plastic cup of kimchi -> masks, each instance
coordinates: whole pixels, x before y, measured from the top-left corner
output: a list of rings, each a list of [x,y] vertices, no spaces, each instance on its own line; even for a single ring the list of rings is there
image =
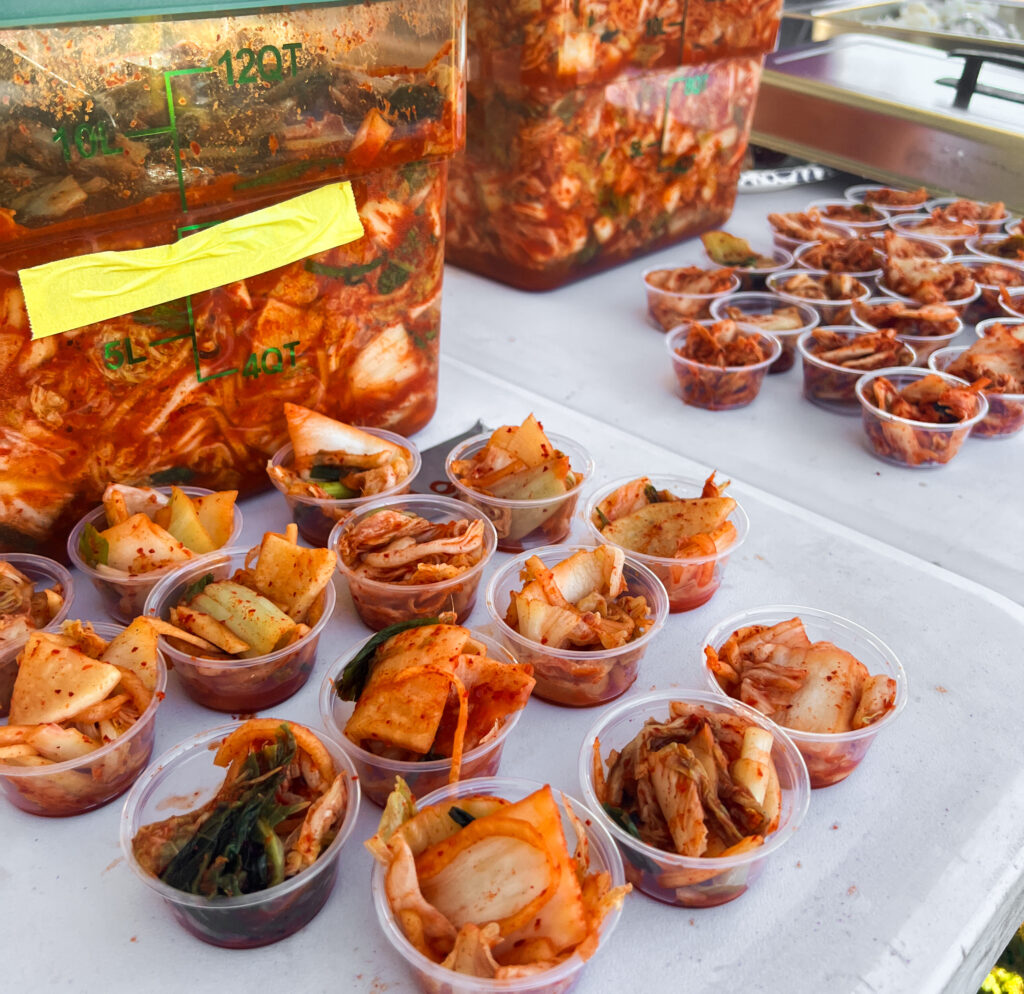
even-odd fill
[[[630,553],[623,566],[623,574],[629,595],[645,597],[652,620],[642,635],[620,647],[587,649],[553,648],[527,638],[506,623],[505,616],[513,593],[521,590],[525,584],[520,575],[528,559],[536,555],[546,567],[551,568],[582,549],[582,547],[551,546],[526,552],[511,559],[493,575],[486,591],[485,602],[497,638],[519,661],[533,665],[536,684],[532,696],[567,707],[590,707],[614,699],[626,691],[637,678],[640,662],[650,642],[663,627],[669,612],[668,596],[659,578]]]
[[[839,414],[854,415],[859,414],[859,405],[855,391],[856,383],[864,371],[858,368],[850,368],[826,361],[812,352],[814,332],[818,330],[827,331],[841,336],[848,342],[868,332],[862,327],[854,325],[826,326],[806,332],[798,338],[797,349],[802,359],[803,373],[803,394],[809,401],[822,408]],[[908,343],[900,341],[902,365],[912,366],[916,360],[915,351]]]
[[[896,339],[912,347],[916,355],[915,364],[921,366],[925,364],[928,357],[934,351],[947,345],[960,334],[964,326],[962,318],[957,317],[954,330],[946,334],[938,335],[911,334],[897,331]],[[885,326],[885,324],[873,324],[863,317],[855,306],[852,315],[853,323],[868,331],[873,331]],[[871,298],[863,302],[864,308],[890,304],[896,297],[891,292],[889,296]],[[905,297],[899,299],[917,309],[926,306],[915,300]]]
[[[978,228],[980,232],[1000,232],[1004,225],[1010,222],[1012,215],[1004,208],[1003,215],[993,219],[979,219],[969,218]],[[960,202],[965,198],[947,197],[931,199],[924,206],[924,210],[929,213],[937,208],[945,209],[956,203]]]
[[[1010,299],[1008,303],[1001,295],[1000,300],[1000,305],[1003,311],[1008,315],[1014,318],[1024,318],[1024,289],[1018,290],[1009,290],[1008,295]]]
[[[156,712],[165,695],[167,668],[164,655],[158,651],[156,663],[156,684],[152,699],[144,712],[124,733],[82,757],[40,766],[14,766],[0,761],[0,790],[13,805],[31,814],[53,817],[77,815],[105,805],[125,792],[140,775],[148,763],[154,745]],[[95,633],[108,642],[122,631],[123,627],[102,623],[91,623]]]
[[[942,306],[946,306],[954,310],[959,317],[963,319],[969,307],[981,294],[981,287],[975,283],[975,289],[970,295],[952,300],[944,300],[939,302]],[[913,297],[899,293],[888,287],[884,278],[879,278],[876,282],[878,290],[887,297],[898,300],[911,305],[920,305],[920,301]],[[922,355],[922,350],[915,346],[920,361],[926,360],[926,355]],[[932,336],[932,340],[944,344],[941,340],[941,336]]]
[[[1016,290],[1024,291],[1024,262],[1017,262],[1009,260],[997,260],[973,254],[953,257],[950,261],[964,266],[972,272],[976,285],[980,290],[979,295],[968,307],[965,314],[965,320],[972,324],[998,316],[1003,313],[1001,290],[1005,286],[1010,293]],[[992,282],[984,280],[987,275],[990,279],[993,274],[984,271],[1001,268],[1004,282]]]
[[[448,785],[452,766],[451,758],[415,760],[401,760],[378,755],[361,747],[346,736],[344,729],[355,709],[355,702],[342,700],[336,691],[336,685],[349,661],[367,644],[369,638],[354,646],[335,661],[322,682],[319,695],[319,706],[321,719],[328,733],[345,753],[357,773],[365,797],[382,808],[394,788],[396,777],[401,777],[417,799]],[[463,753],[460,769],[460,780],[497,775],[504,747],[522,713],[521,709],[511,713],[504,719],[498,732],[489,740]],[[489,658],[515,664],[516,657],[495,640],[474,630],[471,637],[485,645]]]
[[[562,435],[548,432],[547,437],[555,450],[569,457],[571,471],[577,480],[570,490],[552,497],[517,499],[496,497],[470,488],[457,477],[452,468],[456,461],[469,459],[486,446],[491,437],[491,433],[483,433],[465,440],[453,448],[446,458],[445,471],[455,490],[457,499],[479,510],[491,521],[497,533],[497,550],[501,552],[517,552],[562,541],[568,536],[583,483],[593,476],[594,463],[588,451],[580,444]]]
[[[697,293],[675,292],[659,288],[650,279],[656,273],[670,271],[672,267],[659,267],[655,269],[645,270],[642,274],[646,295],[650,323],[659,330],[668,331],[676,326],[682,321],[703,319],[709,317],[710,307],[713,302],[737,291],[741,285],[741,278],[735,274],[730,278],[730,285],[727,289],[714,293]]]
[[[843,195],[846,200],[856,203],[867,203],[867,193],[874,191],[880,191],[893,188],[875,184],[856,184],[845,189]],[[898,215],[908,213],[920,213],[928,199],[927,194],[911,204],[872,203],[871,205],[879,208],[892,215]]]
[[[326,547],[331,531],[338,522],[342,521],[353,511],[372,501],[385,497],[407,493],[422,464],[421,456],[415,445],[403,436],[383,429],[361,426],[359,430],[378,437],[403,448],[410,454],[412,464],[409,474],[393,486],[375,494],[348,498],[326,498],[289,494],[279,481],[271,477],[271,481],[287,502],[291,515],[303,539],[314,547]],[[294,455],[292,443],[287,443],[275,452],[269,463],[270,467],[283,466],[290,469]]]
[[[438,615],[441,611],[455,611],[459,624],[468,617],[474,606],[481,577],[497,546],[497,534],[489,518],[483,511],[462,501],[435,495],[410,495],[385,498],[368,503],[334,526],[327,545],[335,553],[340,574],[346,579],[355,609],[362,621],[375,631],[401,621]],[[430,583],[385,582],[359,575],[354,564],[347,561],[340,547],[342,540],[361,522],[382,510],[411,513],[434,523],[481,520],[484,524],[484,542],[480,561],[456,576]]]
[[[336,593],[332,582],[327,585],[314,605],[307,622],[311,630],[300,639],[284,648],[251,658],[211,658],[170,643],[165,635],[161,635],[162,649],[187,694],[198,703],[215,710],[230,712],[257,712],[286,700],[305,684],[315,664],[320,635],[334,612]],[[250,549],[243,547],[230,547],[190,561],[165,577],[153,588],[145,604],[144,613],[167,621],[169,609],[181,603],[189,586],[208,575],[215,580],[229,579],[243,566]]]
[[[679,386],[681,399],[688,405],[715,411],[730,410],[748,406],[757,396],[768,370],[782,354],[782,344],[775,335],[761,332],[752,326],[740,326],[743,333],[759,341],[766,353],[766,358],[757,363],[741,366],[712,366],[683,356],[679,352],[685,345],[691,327],[689,323],[675,328],[667,335],[665,342]],[[704,320],[696,323],[711,327],[715,320]]]
[[[929,214],[903,214],[891,218],[889,224],[891,230],[904,237],[918,241],[934,242],[946,246],[955,254],[964,253],[966,239],[975,236],[979,233],[979,226],[975,222],[959,221],[950,223],[962,225],[965,230],[949,234],[942,234],[931,231],[927,226],[929,223],[936,224]]]
[[[983,392],[988,402],[988,412],[984,418],[975,425],[971,432],[972,438],[1006,439],[1020,432],[1024,426],[1024,393],[1003,393],[985,389]],[[942,348],[928,357],[928,367],[933,371],[945,373],[952,362],[967,350],[967,346]]]
[[[606,712],[586,734],[580,752],[578,769],[584,801],[596,813],[599,824],[612,835],[624,860],[626,877],[641,892],[664,903],[687,908],[708,908],[729,902],[744,894],[761,873],[769,858],[795,834],[808,810],[811,787],[806,766],[796,746],[786,731],[751,707],[718,694],[697,690],[667,689],[632,697]],[[635,836],[609,815],[598,799],[594,780],[597,761],[603,769],[611,750],[622,751],[641,731],[648,718],[667,722],[673,701],[699,706],[714,714],[736,715],[769,732],[774,740],[771,754],[778,776],[781,795],[779,826],[765,837],[763,844],[744,853],[721,857],[686,856],[655,847]]]
[[[402,957],[420,989],[427,994],[562,994],[575,985],[591,957],[585,959],[577,952],[549,969],[508,980],[498,980],[471,976],[452,971],[429,959],[408,940],[390,905],[385,891],[386,868],[375,862],[371,877],[372,900],[382,931],[395,951]],[[555,789],[553,795],[562,817],[562,828],[571,854],[576,846],[576,830],[565,811],[564,796],[586,834],[586,850],[589,855],[591,873],[608,873],[611,889],[625,884],[622,860],[611,836],[593,812],[587,809],[582,802]],[[500,797],[511,802],[522,800],[536,792],[544,784],[522,779],[489,777],[461,781],[437,790],[418,801],[419,810],[446,801],[457,803],[464,798],[478,796]],[[607,945],[621,914],[621,907],[609,911],[602,923],[595,956]]]
[[[868,397],[867,391],[875,379],[885,376],[898,391],[911,382],[929,375],[937,375],[953,384],[966,387],[967,383],[959,378],[927,369],[900,367],[888,367],[864,374],[858,381],[855,388],[857,398],[862,407],[862,420],[870,451],[878,458],[894,465],[919,469],[936,468],[947,463],[955,456],[974,427],[987,416],[989,404],[983,393],[976,393],[974,413],[963,421],[947,424],[937,424],[909,419],[881,410]]]
[[[980,257],[986,260],[1011,264],[1009,265],[1020,264],[1020,260],[1007,258],[996,254],[990,251],[991,247],[1008,239],[1005,233],[985,233],[966,239],[965,244],[966,251],[971,255]]]
[[[879,247],[872,250],[873,260],[878,264],[867,270],[860,270],[832,269],[828,271],[852,276],[864,282],[877,277],[882,271],[882,266],[884,262],[884,254]],[[796,268],[806,269],[813,272],[820,272],[821,268],[812,264],[807,260],[808,253],[826,243],[819,241],[804,242],[793,252]]]
[[[679,613],[693,610],[708,602],[720,588],[729,558],[745,540],[749,531],[749,518],[738,502],[728,519],[736,529],[736,537],[728,547],[709,555],[681,558],[674,558],[651,555],[620,546],[627,556],[649,569],[661,582],[666,592],[670,613]],[[605,544],[613,544],[601,533],[596,517],[595,508],[616,490],[633,480],[636,476],[621,478],[608,484],[593,494],[588,501],[585,512],[585,521],[595,540]],[[653,475],[649,477],[657,490],[667,489],[678,498],[700,498],[703,488],[703,481],[673,475]]]
[[[40,630],[57,630],[69,614],[74,596],[74,583],[72,575],[63,565],[49,558],[27,553],[0,554],[0,561],[7,562],[35,584],[39,590],[53,587],[59,583],[63,591],[63,603],[53,619]],[[0,644],[0,718],[8,713],[14,681],[17,675],[17,658],[28,639],[28,633]]]
[[[791,268],[794,264],[793,254],[785,248],[776,246],[765,255],[774,260],[774,264],[770,266],[735,266],[735,275],[740,279],[740,291],[757,291],[763,289],[765,278],[772,273]],[[721,265],[714,260],[705,249],[704,255],[712,265]]]
[[[133,839],[143,826],[190,812],[213,798],[223,783],[227,769],[213,764],[214,754],[222,741],[240,726],[224,725],[196,734],[158,757],[136,784],[126,800],[120,821],[120,842],[127,864],[141,881],[163,899],[173,918],[188,932],[205,942],[227,948],[252,948],[273,943],[292,935],[316,916],[334,888],[341,851],[354,829],[360,801],[360,787],[355,772],[342,750],[321,732],[316,734],[329,753],[337,772],[345,772],[348,791],[347,807],[336,836],[312,864],[281,883],[259,891],[231,897],[209,897],[191,894],[166,884],[142,867],[134,854]]]
[[[160,569],[138,574],[115,570],[101,564],[95,567],[90,566],[82,559],[79,549],[81,539],[87,524],[102,532],[106,527],[106,510],[102,505],[88,513],[77,523],[68,538],[67,551],[71,563],[85,574],[100,595],[104,609],[114,620],[127,624],[142,613],[147,598],[158,582],[181,564],[174,564]],[[233,510],[233,528],[226,545],[234,544],[241,532],[243,523],[242,514],[236,503]],[[215,493],[209,489],[185,486],[178,488],[190,497],[203,496]],[[160,493],[171,494],[171,487],[155,487]]]
[[[786,281],[795,275],[806,275],[821,277],[831,275],[822,270],[797,269],[774,274],[766,280],[766,286],[770,292],[788,303],[802,303],[813,307],[821,317],[821,324],[845,324],[850,321],[853,303],[865,300],[871,296],[871,289],[867,284],[858,280],[856,293],[848,299],[814,299],[789,293],[782,288]]]
[[[800,619],[811,642],[827,641],[852,654],[867,668],[869,675],[885,675],[896,682],[894,707],[879,720],[859,729],[838,733],[813,733],[783,726],[783,730],[793,742],[806,763],[811,789],[829,786],[847,778],[861,762],[880,730],[889,728],[906,705],[909,697],[907,678],[902,666],[890,647],[867,629],[838,615],[820,609],[790,605],[766,605],[739,612],[722,620],[709,631],[702,644],[719,650],[735,631],[746,626],[771,626],[795,617]],[[706,663],[705,658],[704,670],[709,688],[718,695],[731,701]]]
[[[888,209],[873,205],[867,205],[847,199],[822,199],[813,201],[806,206],[805,210],[817,209],[828,222],[836,222],[851,229],[857,235],[865,234],[875,231],[885,231],[888,227],[889,213]],[[855,215],[855,219],[848,216],[831,216],[828,212],[831,207],[833,211]]]
[[[800,328],[784,331],[764,329],[754,321],[749,322],[751,326],[767,332],[778,340],[782,348],[780,356],[769,368],[769,375],[787,371],[794,363],[796,341],[805,332],[817,326],[821,320],[819,313],[808,303],[790,303],[780,302],[778,295],[770,292],[745,292],[734,294],[711,305],[711,319],[716,320],[728,319],[727,308],[737,308],[745,316],[734,319],[739,323],[747,324],[746,318],[756,318],[773,314],[785,308],[794,307],[802,321]]]
[[[773,244],[777,247],[793,253],[806,239],[788,236],[773,230]],[[823,227],[834,230],[838,237],[854,237],[855,233],[853,228],[845,223],[822,220]]]

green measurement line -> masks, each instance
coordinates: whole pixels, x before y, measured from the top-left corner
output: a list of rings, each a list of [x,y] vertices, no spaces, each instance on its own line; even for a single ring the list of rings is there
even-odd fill
[[[148,343],[148,347],[154,347],[193,337],[194,333],[192,330],[184,333],[159,339]]]
[[[173,78],[180,76],[208,73],[216,71],[213,67],[197,67],[184,69],[165,71],[164,76],[165,90],[174,156],[174,163],[179,189],[181,208],[183,212],[187,212],[188,208],[185,192],[184,178],[181,164],[180,143],[176,122],[172,85]]]

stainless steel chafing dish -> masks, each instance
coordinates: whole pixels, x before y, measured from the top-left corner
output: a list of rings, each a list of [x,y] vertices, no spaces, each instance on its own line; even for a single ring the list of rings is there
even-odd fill
[[[750,141],[894,185],[926,186],[934,191],[1005,202],[1011,210],[1024,211],[1024,44],[996,45],[993,39],[927,34],[927,46],[902,40],[915,33],[904,29],[871,27],[848,18],[848,11],[869,11],[872,17],[899,7],[890,3],[841,8],[843,22],[860,33],[838,33],[834,11],[819,21],[816,7],[811,18],[813,36],[826,35],[825,40],[773,53],[767,58]],[[965,63],[953,56],[969,50],[969,70],[977,70],[976,86],[968,99],[966,84],[957,89]],[[1024,23],[1024,4],[1002,4]],[[1022,68],[1010,67],[1015,55]]]

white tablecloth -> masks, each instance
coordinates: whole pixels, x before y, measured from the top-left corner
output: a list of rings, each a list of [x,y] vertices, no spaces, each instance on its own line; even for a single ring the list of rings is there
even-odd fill
[[[717,620],[743,608],[781,602],[818,606],[859,621],[891,645],[909,672],[910,700],[905,712],[881,733],[861,766],[845,783],[813,793],[807,819],[748,893],[729,905],[709,910],[676,909],[631,894],[616,932],[584,971],[578,994],[609,994],[637,990],[748,990],[791,994],[972,992],[1024,913],[1024,781],[1018,741],[1019,646],[1024,638],[1024,609],[973,582],[755,487],[739,471],[732,490],[751,517],[750,537],[729,563],[724,585],[711,602],[695,612],[672,616],[645,656],[633,694],[655,687],[699,687],[702,637]],[[125,865],[117,842],[120,801],[80,817],[49,821],[0,804],[0,929],[5,990],[100,987],[106,993],[285,990],[400,994],[417,988],[378,928],[369,900],[370,857],[359,843],[373,832],[379,812],[367,802],[342,857],[338,885],[320,915],[298,934],[274,946],[239,953],[216,949],[187,935]],[[465,430],[479,417],[491,424],[514,422],[532,410],[552,429],[586,442],[598,463],[596,484],[623,474],[656,471],[700,476],[711,462],[729,474],[736,466],[724,451],[700,463],[639,437],[649,427],[614,413],[621,391],[611,396],[601,422],[457,362],[444,362],[439,413],[415,441],[424,448]],[[581,740],[599,713],[531,701],[506,747],[501,774],[525,776],[577,794],[576,762]],[[319,725],[315,696],[330,662],[366,635],[339,580],[339,605],[321,640],[319,661],[309,684],[272,714]],[[157,753],[197,731],[231,719],[188,702],[172,676],[158,719]],[[287,521],[284,501],[270,494],[244,503],[246,542]],[[452,276],[450,310],[461,321],[464,276]],[[98,599],[85,590],[77,614],[100,619]],[[558,296],[531,299],[539,320]],[[488,622],[481,597],[469,624]],[[589,284],[596,289],[621,278],[618,272]],[[639,380],[634,392],[653,393],[651,381]],[[638,349],[618,352],[620,369]],[[639,342],[650,330],[630,326]],[[903,478],[915,494],[918,476]]]

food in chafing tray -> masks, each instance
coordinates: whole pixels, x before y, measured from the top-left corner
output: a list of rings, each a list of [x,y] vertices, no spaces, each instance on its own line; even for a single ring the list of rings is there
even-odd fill
[[[639,733],[620,750],[614,750],[602,761],[599,739],[594,741],[593,782],[595,794],[610,818],[631,835],[653,847],[686,856],[709,858],[726,858],[755,850],[779,824],[782,791],[772,758],[773,736],[768,730],[738,715],[713,711],[681,701],[671,701],[666,719],[648,718]],[[672,881],[661,881],[663,886],[684,887],[717,875],[718,869],[676,872]]]
[[[920,258],[894,258],[890,256],[886,261],[880,288],[925,304],[946,303],[961,309],[979,294],[971,269],[958,262],[944,262]]]
[[[922,205],[928,200],[928,191],[922,187],[909,191],[902,190],[886,187],[876,187],[865,190],[863,196],[863,202],[870,205],[876,205],[883,208],[890,207],[907,208]]]
[[[146,618],[138,618],[108,641],[87,622],[66,621],[59,632],[32,631],[21,654],[11,699],[9,723],[0,727],[0,786],[14,804],[32,813],[53,816],[77,814],[105,804],[126,790],[144,768],[152,749],[155,711],[162,697],[166,671],[157,647],[158,633]]]
[[[831,239],[811,245],[798,251],[796,258],[799,263],[812,269],[835,273],[869,273],[881,268],[882,257],[875,244],[873,239],[856,237]]]
[[[709,270],[696,266],[686,266],[672,269],[661,269],[649,271],[643,275],[647,295],[648,311],[655,324],[667,331],[686,320],[695,320],[709,316],[708,309],[713,299],[738,289],[739,281],[731,267]]]
[[[747,405],[756,398],[768,366],[782,352],[778,340],[764,333],[743,331],[735,321],[727,319],[710,323],[691,322],[677,329],[668,340],[681,395],[685,403],[711,410],[725,410]]]
[[[481,446],[470,440],[452,451],[447,461],[446,471],[459,492],[459,497],[486,513],[495,526],[498,536],[498,550],[517,551],[528,547],[560,541],[568,534],[580,487],[587,471],[582,450],[576,466],[571,464],[569,455],[550,440],[539,421],[531,413],[520,426],[504,425],[495,430]]]
[[[972,434],[980,436],[997,436],[1013,434],[1024,427],[1024,325],[1013,325],[996,322],[986,328],[984,336],[973,343],[947,366],[945,371],[971,383],[986,381],[984,391],[989,403],[989,413],[974,428]]]
[[[604,540],[629,551],[660,559],[678,560],[669,565],[649,563],[664,584],[672,611],[690,610],[707,602],[719,587],[721,560],[737,539],[737,528],[729,519],[738,506],[733,498],[723,495],[729,482],[717,483],[714,472],[704,481],[700,497],[680,498],[667,489],[658,489],[647,476],[625,483],[599,502],[592,511],[591,522]]]
[[[820,210],[811,208],[804,212],[769,213],[767,219],[776,234],[798,243],[829,240],[848,237],[842,228],[826,224]]]
[[[875,454],[886,460],[909,466],[946,463],[956,454],[971,429],[987,412],[988,405],[981,392],[988,380],[980,380],[969,386],[933,373],[907,383],[900,389],[887,376],[878,375],[861,384],[858,391],[862,401],[864,427]]]
[[[174,567],[224,546],[240,527],[240,515],[235,505],[237,491],[189,492],[172,486],[169,494],[160,490],[112,483],[103,492],[102,509],[88,514],[73,530],[68,542],[68,552],[73,563],[87,573],[111,616],[126,622],[141,613],[146,598],[161,576]]]
[[[325,545],[333,524],[347,516],[362,499],[378,495],[404,492],[420,463],[409,442],[401,445],[391,433],[365,431],[293,403],[285,402],[284,413],[291,444],[279,450],[267,464],[267,473],[275,487],[283,494],[303,537],[312,545]]]
[[[0,559],[0,655],[8,647],[27,638],[32,631],[46,627],[57,615],[65,603],[65,592],[61,583],[56,581],[50,586],[36,591],[36,584],[10,562]]]
[[[417,513],[415,508],[438,514],[434,505],[445,498],[412,498],[409,507],[382,506],[350,520],[337,534],[336,549],[340,567],[348,582],[355,607],[363,621],[376,630],[411,618],[432,616],[449,609],[462,619],[472,609],[483,563],[494,550],[494,530],[484,517],[472,517],[473,510],[460,502],[454,504],[471,512],[467,516],[445,506],[440,513],[448,515],[447,520],[432,520]]]
[[[751,247],[747,240],[723,231],[714,231],[702,235],[701,239],[708,257],[720,266],[741,269],[772,269],[778,266],[777,261],[771,256],[761,254]]]
[[[585,961],[599,948],[603,920],[620,905],[630,886],[612,887],[610,873],[592,871],[587,812],[576,813],[563,794],[561,809],[548,785],[512,803],[498,796],[460,793],[419,810],[401,781],[388,801],[376,835],[365,843],[383,869],[383,889],[377,894],[414,950],[432,962],[458,974],[497,980],[531,979],[576,955]],[[575,852],[570,854],[562,821],[562,809],[576,836]]]
[[[334,607],[334,593],[331,582],[335,564],[331,550],[299,548],[296,527],[290,523],[284,535],[268,532],[257,548],[231,550],[222,557],[210,556],[166,577],[152,592],[145,609],[164,637],[176,672],[189,694],[205,705],[222,710],[258,710],[287,698],[307,680],[314,664],[319,634]]]
[[[916,337],[938,337],[956,335],[961,329],[962,325],[954,309],[942,304],[916,304],[899,301],[856,302],[853,306],[854,315],[863,322],[876,328],[893,328],[898,335]]]
[[[865,665],[848,651],[827,640],[811,642],[799,616],[773,624],[750,625],[735,630],[719,648],[705,646],[706,665],[724,692],[750,705],[786,729],[817,735],[839,735],[865,729],[882,721],[896,706],[897,682],[885,673],[871,675]],[[812,786],[823,786],[845,778],[864,754],[800,738],[796,742],[808,764]]]
[[[367,795],[382,805],[395,782],[388,765],[374,766],[375,757],[406,762],[449,760],[440,776],[423,779],[413,774],[413,786],[420,797],[446,782],[495,773],[501,749],[483,765],[474,761],[464,770],[462,757],[499,738],[512,716],[525,707],[535,683],[532,665],[494,657],[487,646],[448,614],[436,618],[418,619],[393,625],[371,637],[351,659],[334,682],[334,690],[343,701],[355,701],[355,707],[344,726],[343,735],[363,753],[353,756]]]
[[[132,840],[132,851],[142,869],[179,891],[212,899],[256,893],[278,885],[311,867],[330,845],[346,813],[350,789],[345,772],[338,772],[328,751],[308,728],[276,717],[247,720],[221,742],[211,761],[226,770],[223,784],[209,801],[189,812],[140,827]]]
[[[899,340],[894,328],[883,328],[876,331],[859,333],[855,331],[824,327],[815,329],[802,341],[801,349],[805,354],[803,370],[805,396],[814,401],[823,402],[825,406],[844,405],[856,410],[857,402],[855,388],[858,377],[865,371],[889,367],[911,365],[915,357],[913,349]]]

